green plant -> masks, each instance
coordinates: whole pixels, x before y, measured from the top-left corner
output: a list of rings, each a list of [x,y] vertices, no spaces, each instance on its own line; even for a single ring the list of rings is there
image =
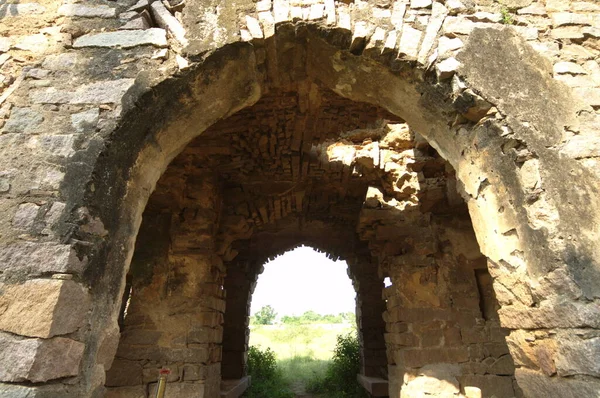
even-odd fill
[[[243,397],[254,398],[262,398],[266,397],[279,398],[292,398],[295,396],[293,392],[289,390],[280,372],[277,367],[277,363],[275,353],[270,349],[262,350],[256,347],[251,346],[248,351],[248,372],[252,379],[251,385],[245,393]]]
[[[508,8],[504,7],[502,7],[500,13],[501,11],[501,23],[504,24],[508,25],[512,25],[515,23],[513,14],[511,14]]]
[[[248,373],[257,378],[265,378],[263,379],[271,378],[275,375],[277,370],[275,353],[269,348],[265,350],[261,350],[257,347],[251,346],[248,351]]]
[[[268,305],[261,308],[254,316],[256,323],[260,325],[268,325],[273,324],[277,314],[272,306]]]
[[[312,393],[326,393],[328,397],[341,398],[352,398],[367,397],[366,393],[358,383],[356,377],[360,370],[360,349],[357,334],[354,332],[338,336],[332,362],[328,367],[324,378],[320,378],[315,375],[307,384],[307,390]]]

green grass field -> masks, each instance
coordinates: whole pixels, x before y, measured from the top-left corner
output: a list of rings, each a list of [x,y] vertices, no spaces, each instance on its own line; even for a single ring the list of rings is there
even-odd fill
[[[252,325],[250,335],[250,345],[264,349],[269,348],[275,352],[277,359],[277,366],[282,372],[284,378],[294,391],[299,394],[304,393],[304,387],[308,381],[317,376],[322,376],[331,360],[336,343],[337,336],[353,330],[353,326],[349,324],[313,324],[301,325],[286,324],[282,325]]]

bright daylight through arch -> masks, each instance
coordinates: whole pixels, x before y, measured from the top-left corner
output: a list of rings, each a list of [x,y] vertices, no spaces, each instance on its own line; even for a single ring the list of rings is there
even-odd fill
[[[310,247],[302,246],[289,251],[265,264],[263,272],[259,275],[251,301],[248,371],[256,376],[252,386],[247,392],[249,397],[259,397],[272,390],[283,391],[276,397],[304,396],[308,393],[328,393],[339,384],[339,380],[350,376],[353,380],[359,369],[359,344],[356,326],[356,293],[350,278],[346,261],[341,260],[335,261],[325,254]],[[335,369],[338,364],[331,360],[342,351],[347,353],[343,360],[353,364],[349,376]],[[270,363],[277,373],[265,380],[260,371]],[[356,391],[358,385],[352,380],[351,387]]]
[[[345,261],[334,261],[328,258],[325,253],[320,253],[309,247],[303,246],[290,251],[265,264],[263,273],[259,275],[257,285],[252,296],[251,307],[251,316],[263,307],[268,305],[272,306],[279,317],[286,315],[300,315],[307,311],[314,311],[322,315],[354,312],[356,294],[347,273],[347,265]]]

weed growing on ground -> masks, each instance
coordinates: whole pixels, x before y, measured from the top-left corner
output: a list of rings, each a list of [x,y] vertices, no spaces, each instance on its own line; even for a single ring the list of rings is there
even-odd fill
[[[357,381],[356,377],[360,370],[360,349],[357,335],[355,332],[338,336],[332,362],[327,369],[324,377],[316,376],[307,383],[307,391],[318,394],[327,394],[326,397],[337,398],[367,398],[368,396]]]
[[[248,372],[252,379],[251,385],[245,393],[243,397],[252,398],[294,398],[295,394],[290,390],[280,371],[277,367],[277,363],[275,354],[272,350],[268,348],[264,350],[251,346],[248,352]]]
[[[297,356],[281,360],[278,361],[277,366],[281,371],[284,379],[290,384],[296,384],[299,382],[303,385],[307,385],[312,380],[319,376],[324,375],[328,367],[331,363],[331,360],[323,360],[315,359],[314,356],[309,354],[310,355]]]

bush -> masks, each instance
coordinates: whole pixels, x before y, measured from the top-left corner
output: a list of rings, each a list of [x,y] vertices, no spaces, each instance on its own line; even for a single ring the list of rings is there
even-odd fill
[[[254,315],[254,319],[257,325],[272,325],[276,318],[277,314],[274,309],[274,308],[269,305],[263,307]]]
[[[250,398],[262,398],[266,397],[275,398],[294,398],[295,395],[290,391],[282,377],[281,373],[278,369],[276,363],[276,358],[274,353],[271,349],[261,350],[257,347],[251,346],[248,352],[248,372],[251,377],[251,385],[243,396]]]
[[[360,371],[360,348],[356,332],[337,336],[337,343],[334,351],[333,360],[327,370],[324,378],[314,377],[307,385],[307,391],[314,393],[326,393],[328,397],[337,398],[351,398],[368,397],[367,393],[359,384],[357,380],[357,375]]]

